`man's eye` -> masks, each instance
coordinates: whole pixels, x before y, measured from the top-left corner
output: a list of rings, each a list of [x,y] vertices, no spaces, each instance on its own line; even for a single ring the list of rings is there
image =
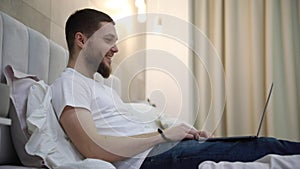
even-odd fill
[[[106,43],[112,43],[113,41],[113,39],[111,38],[106,38],[104,39]]]
[[[110,42],[112,40],[110,38],[106,38],[104,39],[106,42]]]

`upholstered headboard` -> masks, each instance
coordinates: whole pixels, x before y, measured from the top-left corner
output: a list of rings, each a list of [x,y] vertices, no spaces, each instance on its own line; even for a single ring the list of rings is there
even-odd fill
[[[28,27],[9,16],[4,13],[0,11],[0,62],[1,78],[1,82],[4,82],[3,70],[6,65],[10,64],[16,69],[23,72],[37,75],[39,79],[41,79],[48,83],[51,83],[55,80],[65,67],[67,62],[68,56],[67,50],[48,39],[40,33]]]
[[[37,75],[39,79],[44,80],[46,83],[50,84],[56,79],[66,66],[68,58],[68,54],[67,50],[48,39],[40,33],[26,26],[15,19],[0,11],[0,77],[1,83],[5,83],[5,78],[3,72],[6,65],[12,65],[17,70],[26,73]],[[12,141],[10,137],[10,119],[6,117],[0,117],[0,152],[0,168],[7,168],[7,166],[1,166],[8,164],[12,165],[16,164],[17,158],[12,145]]]

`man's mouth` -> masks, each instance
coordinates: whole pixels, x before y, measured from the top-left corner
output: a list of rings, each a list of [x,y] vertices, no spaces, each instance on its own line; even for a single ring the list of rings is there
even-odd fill
[[[106,55],[105,58],[110,65],[112,61],[112,56],[108,55]]]

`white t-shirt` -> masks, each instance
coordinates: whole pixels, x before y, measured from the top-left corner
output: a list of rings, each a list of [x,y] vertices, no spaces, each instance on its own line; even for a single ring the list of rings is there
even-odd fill
[[[97,130],[101,135],[120,136],[129,136],[146,133],[153,132],[153,129],[145,127],[145,125],[132,116],[117,93],[111,88],[105,85],[101,82],[97,82],[94,80],[86,77],[75,70],[70,68],[66,68],[59,78],[52,84],[52,103],[56,114],[60,117],[65,106],[84,108],[90,111],[95,122]],[[115,167],[120,169],[135,168],[139,168],[147,155],[151,149],[150,149],[126,160],[114,163]]]

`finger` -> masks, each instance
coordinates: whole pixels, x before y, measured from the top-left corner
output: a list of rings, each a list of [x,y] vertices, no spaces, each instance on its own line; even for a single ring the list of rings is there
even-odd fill
[[[193,139],[197,139],[196,140],[200,138],[200,135],[198,131],[196,130],[190,130],[189,129],[188,134],[193,135]]]
[[[209,138],[210,137],[208,133],[204,131],[199,131],[200,138],[201,137]]]
[[[193,136],[193,137],[194,138],[188,137],[192,139],[196,139],[200,138],[199,131],[197,130],[193,127],[188,124],[184,123],[183,124],[182,122],[181,127],[183,127],[184,131],[188,134],[189,134]]]
[[[193,137],[195,136],[191,134],[187,134],[185,137],[185,139],[196,139]]]
[[[194,136],[195,141],[196,140],[199,140],[201,137],[199,133],[196,133]]]
[[[191,130],[186,130],[188,131],[183,131],[187,134],[185,135],[193,135],[191,136],[195,137],[199,134],[195,131]]]

